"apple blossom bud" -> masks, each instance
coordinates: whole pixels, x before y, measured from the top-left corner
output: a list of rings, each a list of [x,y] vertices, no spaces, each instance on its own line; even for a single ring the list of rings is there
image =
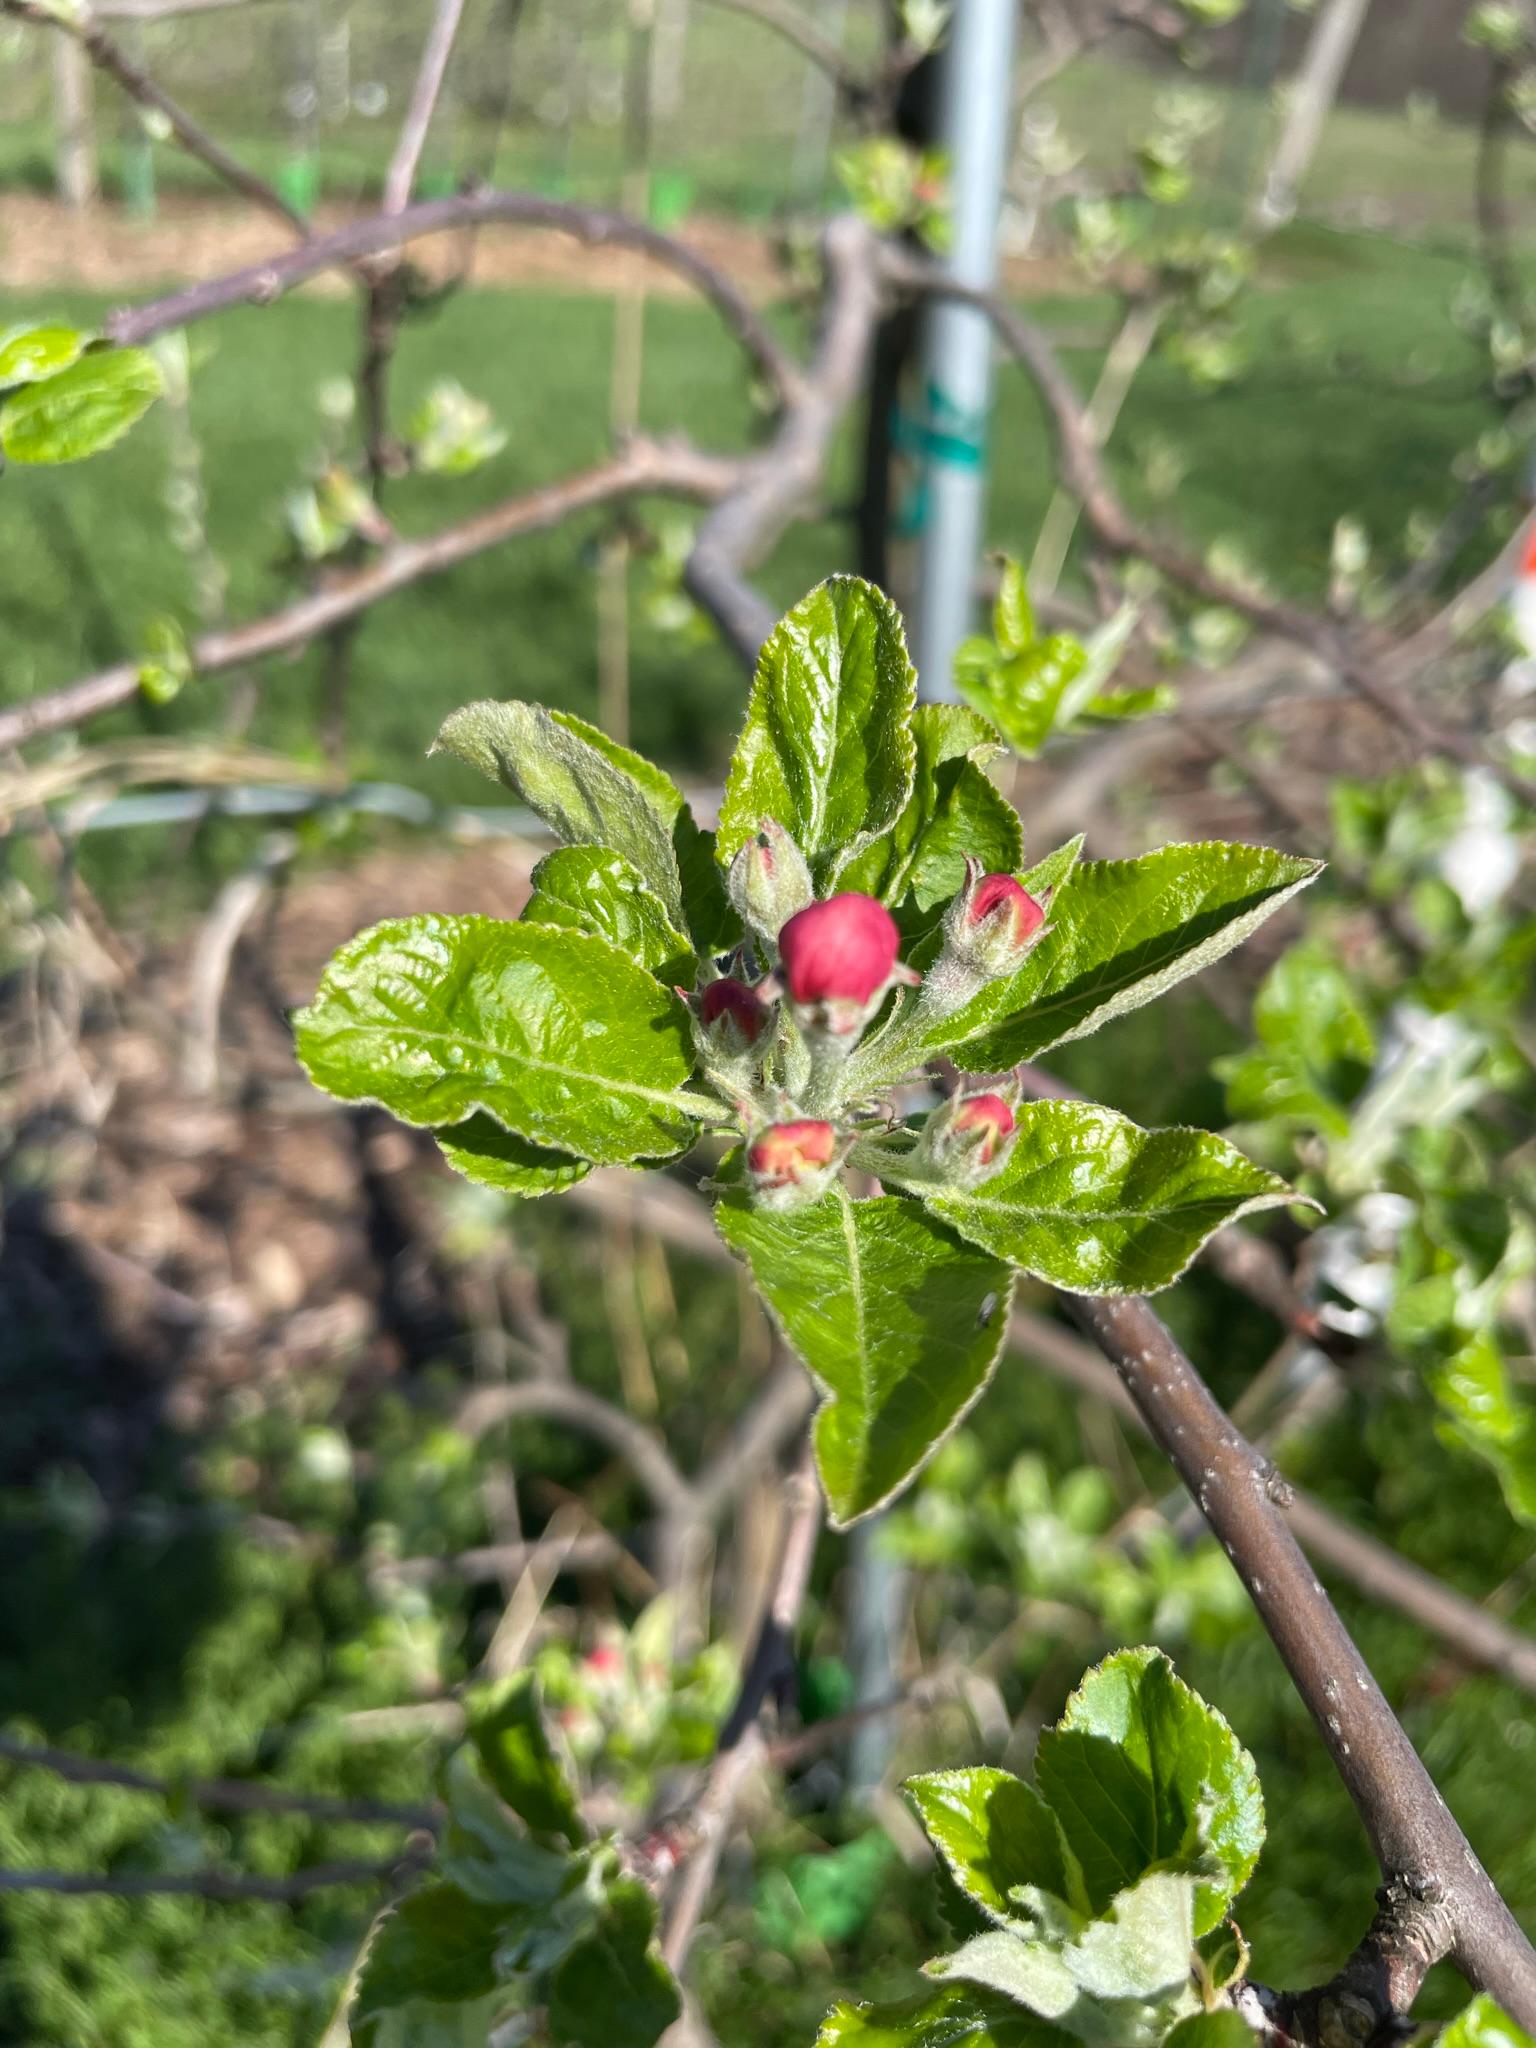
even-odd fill
[[[841,1162],[838,1134],[830,1123],[817,1120],[800,1120],[771,1126],[751,1141],[747,1149],[747,1168],[754,1194],[767,1207],[784,1207],[818,1198],[827,1189]]]
[[[793,837],[773,819],[764,819],[755,833],[740,847],[728,870],[727,887],[731,902],[747,928],[762,942],[771,942],[786,922],[811,902],[814,894],[809,866]]]
[[[849,1037],[860,1029],[896,978],[914,982],[918,977],[898,964],[900,933],[888,910],[873,898],[853,891],[808,906],[787,922],[778,936],[785,982],[802,1025],[837,1038]]]
[[[952,1140],[964,1147],[978,1166],[987,1167],[993,1164],[1003,1146],[1015,1130],[1015,1118],[1011,1106],[998,1094],[984,1094],[963,1099],[950,1120],[949,1129]]]
[[[1013,876],[1005,873],[981,874],[971,862],[965,886],[951,906],[945,920],[946,954],[961,965],[992,979],[1010,972],[1019,964],[1044,931],[1047,907],[1027,892]]]
[[[1012,1147],[1016,1128],[1015,1102],[1006,1095],[992,1092],[967,1097],[953,1096],[929,1117],[913,1159],[932,1176],[949,1185],[972,1185],[1002,1168]]]
[[[698,998],[698,1016],[710,1048],[726,1058],[738,1058],[756,1044],[769,1024],[771,1012],[768,1006],[753,988],[734,978],[726,977],[707,984]]]

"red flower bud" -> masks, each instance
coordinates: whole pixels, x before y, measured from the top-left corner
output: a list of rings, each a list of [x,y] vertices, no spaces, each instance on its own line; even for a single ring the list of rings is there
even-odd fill
[[[698,1013],[705,1030],[710,1031],[723,1018],[729,1020],[723,1030],[738,1032],[744,1045],[753,1045],[768,1025],[770,1014],[769,1008],[755,990],[738,980],[727,977],[708,984],[699,996]]]
[[[608,1643],[598,1645],[590,1651],[585,1660],[588,1671],[596,1678],[612,1678],[620,1674],[624,1666],[623,1652],[616,1644]]]
[[[1014,944],[1023,947],[1045,923],[1045,908],[1008,873],[994,873],[983,876],[969,893],[965,909],[965,924],[974,927],[986,921],[990,929],[1007,931]]]
[[[965,1098],[955,1111],[950,1124],[952,1133],[963,1137],[976,1164],[984,1168],[992,1164],[1000,1147],[1016,1128],[1013,1110],[1003,1098],[994,1093]]]
[[[816,1181],[834,1162],[837,1150],[837,1136],[833,1126],[825,1121],[803,1120],[771,1126],[748,1146],[747,1165],[759,1191],[766,1192],[797,1188],[807,1181]]]
[[[891,914],[872,897],[850,891],[806,907],[784,924],[778,941],[790,994],[796,1005],[829,1002],[867,1005],[889,982],[896,968],[900,936]]]

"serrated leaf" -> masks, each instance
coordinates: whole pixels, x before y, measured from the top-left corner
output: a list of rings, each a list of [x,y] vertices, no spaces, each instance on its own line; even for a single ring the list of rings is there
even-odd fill
[[[531,894],[522,914],[524,921],[584,930],[608,941],[669,986],[691,980],[693,956],[689,941],[674,927],[652,888],[623,855],[601,847],[566,847],[546,856],[533,869]]]
[[[467,1744],[453,1753],[442,1770],[443,1788],[448,1817],[438,1848],[442,1876],[473,1900],[500,1908],[507,1917],[508,1934],[524,1944],[531,1933],[555,1937],[555,1952],[559,1954],[580,1929],[569,1914],[552,1911],[580,1886],[587,1870],[587,1857],[534,1839],[490,1784],[478,1752]]]
[[[44,324],[13,329],[0,338],[0,386],[27,384],[53,378],[78,361],[92,337],[88,333],[64,324]]]
[[[834,1524],[841,1528],[879,1507],[905,1485],[981,1393],[995,1365],[1005,1333],[1012,1276],[1007,1266],[963,1243],[916,1206],[892,1196],[855,1202],[839,1187],[816,1204],[784,1213],[757,1209],[738,1191],[725,1196],[715,1214],[730,1248],[748,1261],[756,1284],[791,1343],[827,1394],[813,1426],[818,1464]]]
[[[765,818],[773,818],[790,833],[805,854],[822,894],[854,857],[897,822],[911,792],[915,760],[911,721],[916,686],[899,613],[879,589],[855,577],[837,575],[817,586],[779,622],[761,650],[746,718],[730,768],[721,810],[716,857],[725,868]]]
[[[1057,848],[1033,867],[1017,876],[1022,886],[1039,900],[1060,889],[1074,869],[1085,841],[1085,834],[1077,834]]]
[[[1483,1459],[1495,1472],[1507,1507],[1517,1520],[1536,1527],[1536,1406],[1517,1392],[1498,1343],[1491,1333],[1480,1330],[1430,1365],[1426,1378],[1441,1415],[1440,1437]]]
[[[1061,719],[1063,699],[1084,668],[1087,657],[1082,644],[1072,636],[1057,633],[1001,660],[956,661],[955,685],[966,702],[998,728],[1016,753],[1032,759]]]
[[[863,2005],[841,2002],[830,2011],[818,2035],[818,2048],[1066,2048],[1073,2038],[1017,2004],[970,1985],[953,1983],[900,2003]]]
[[[1329,949],[1314,940],[1288,948],[1267,974],[1254,1003],[1254,1023],[1261,1044],[1252,1050],[1217,1062],[1215,1072],[1226,1083],[1229,1114],[1241,1122],[1277,1119],[1336,1138],[1349,1135],[1351,1105],[1366,1083],[1375,1053],[1375,1035],[1351,982]]]
[[[905,937],[915,939],[937,920],[928,914],[949,901],[964,883],[967,856],[977,859],[986,871],[1012,872],[1022,861],[1022,840],[1017,816],[984,772],[984,763],[1000,750],[997,735],[984,719],[958,705],[920,705],[913,716],[915,763],[912,793],[894,827],[843,869],[839,885],[873,895],[898,910]]]
[[[861,1163],[895,1185],[906,1185],[968,1240],[1058,1287],[1089,1295],[1150,1293],[1172,1284],[1214,1232],[1244,1215],[1301,1199],[1281,1178],[1252,1163],[1224,1139],[1202,1130],[1175,1128],[1147,1131],[1105,1106],[1067,1100],[1047,1100],[1020,1105],[1013,1147],[1003,1167],[976,1186],[945,1188],[906,1173],[902,1156],[877,1143],[861,1147]]]
[[[495,1958],[508,1916],[505,1908],[476,1901],[451,1884],[437,1882],[408,1897],[383,1920],[370,1941],[350,2015],[356,2025],[417,1999],[439,2005],[481,1999],[497,1987]]]
[[[1016,973],[988,984],[956,1014],[902,1040],[903,1071],[942,1051],[968,1072],[998,1072],[1092,1031],[1149,1001],[1230,951],[1321,871],[1322,864],[1262,848],[1216,842],[1169,846],[1135,860],[1078,863],[1052,903],[1049,930]]]
[[[351,2048],[490,2048],[498,2028],[507,2016],[508,1998],[505,1990],[498,1990],[481,1999],[452,2005],[413,2001],[352,2026],[350,2033]]]
[[[580,932],[476,917],[427,916],[386,922],[363,933],[334,955],[311,1005],[294,1018],[298,1057],[316,1084],[344,1100],[376,1100],[407,1123],[445,1128],[482,1112],[520,1137],[602,1164],[674,1155],[693,1132],[692,1114],[710,1112],[709,1100],[682,1092],[694,1062],[686,1011],[678,999],[607,942]]]
[[[454,1126],[435,1131],[434,1135],[445,1160],[454,1170],[479,1185],[510,1196],[532,1198],[564,1190],[585,1177],[591,1170],[590,1162],[551,1148],[536,1145],[506,1130],[485,1114],[477,1114]]]
[[[948,1979],[960,1978],[1014,2000],[1094,2048],[1149,2048],[1162,2037],[1174,2012],[1194,1999],[1190,1986],[1192,1880],[1169,1873],[1154,1873],[1123,1893],[1073,1941],[1059,1943],[998,1930],[978,1936],[955,1953],[927,1965],[928,1974]]]
[[[1264,1836],[1263,1803],[1254,1764],[1224,1719],[1179,1680],[1163,1653],[1149,1648],[1117,1652],[1088,1674],[1057,1725],[1040,1736],[1035,1777],[1081,1867],[1090,1899],[1097,1911],[1157,1866],[1198,1876],[1194,1932],[1202,1935],[1216,1925],[1255,1867]]]
[[[654,1944],[656,1905],[647,1890],[635,1879],[621,1879],[608,1886],[602,1915],[593,1933],[574,1945],[553,1973],[548,2006],[549,2028],[556,2042],[570,2042],[578,2048],[650,2048],[682,2012],[676,1982]]]
[[[1031,1786],[1006,1772],[989,1766],[926,1773],[908,1780],[904,1788],[926,1833],[962,1891],[995,1920],[1008,1923],[1021,1917],[1018,1903],[1012,1895],[1018,1887],[1035,1887],[1069,1902],[1080,1892],[1055,1815]]]
[[[586,1841],[588,1832],[575,1796],[544,1727],[537,1684],[532,1674],[524,1671],[513,1676],[495,1696],[473,1712],[469,1733],[491,1784],[508,1807],[536,1834],[561,1836],[574,1847]]]
[[[0,405],[0,448],[11,461],[26,464],[58,464],[87,458],[111,446],[136,423],[163,391],[162,373],[153,356],[141,349],[125,348],[90,352],[63,371],[12,391]]]
[[[543,819],[564,846],[602,846],[624,857],[656,892],[673,926],[683,922],[681,880],[672,842],[672,819],[664,820],[657,809],[657,785],[667,777],[572,717],[516,700],[505,702],[481,701],[462,708],[446,719],[430,752],[448,752],[503,784]],[[634,762],[646,771],[643,778],[633,771]]]

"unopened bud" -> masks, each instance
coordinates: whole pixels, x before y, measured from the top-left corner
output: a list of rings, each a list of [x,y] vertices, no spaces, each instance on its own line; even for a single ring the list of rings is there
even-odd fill
[[[771,1014],[769,1007],[753,988],[738,980],[727,977],[708,984],[698,998],[698,1016],[710,1049],[726,1059],[740,1058],[754,1046],[768,1027]]]
[[[808,906],[785,924],[778,938],[785,982],[800,1021],[815,1031],[843,1038],[860,1030],[895,979],[915,982],[919,977],[898,964],[900,933],[888,910],[869,895],[848,892]]]
[[[764,819],[755,833],[740,847],[728,870],[727,887],[732,904],[748,930],[764,943],[771,943],[786,922],[813,901],[813,883],[806,859],[792,836],[773,819]]]
[[[827,1190],[841,1163],[838,1135],[830,1123],[817,1120],[801,1120],[771,1126],[750,1142],[747,1152],[748,1173],[756,1197],[767,1207],[786,1207],[816,1199]]]
[[[1028,893],[1012,875],[1001,873],[980,874],[971,863],[965,887],[955,899],[945,919],[946,953],[963,967],[978,971],[989,980],[1010,972],[1019,965],[1045,929],[1046,906]]]
[[[973,1185],[1000,1170],[1012,1148],[1016,1128],[1015,1105],[1006,1095],[991,1092],[967,1097],[953,1096],[932,1114],[927,1121],[915,1157],[932,1176],[951,1185]]]

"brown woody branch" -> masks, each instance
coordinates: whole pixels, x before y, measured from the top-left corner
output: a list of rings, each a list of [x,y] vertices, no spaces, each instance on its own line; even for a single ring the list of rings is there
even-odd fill
[[[281,1878],[211,1869],[180,1873],[129,1872],[106,1874],[0,1868],[0,1893],[41,1892],[66,1896],[104,1896],[124,1898],[163,1896],[194,1896],[221,1902],[255,1901],[289,1905],[317,1890],[355,1884],[397,1884],[414,1873],[428,1860],[428,1850],[385,1862],[345,1861],[303,1868]]]
[[[718,496],[737,472],[737,464],[719,461],[680,444],[638,442],[609,462],[517,497],[426,538],[396,541],[364,567],[339,577],[287,607],[245,625],[200,636],[191,649],[195,673],[207,677],[271,656],[291,652],[411,585],[514,538],[549,529],[586,510],[642,493],[707,499]],[[66,728],[130,701],[140,688],[138,664],[124,662],[0,713],[0,750]]]
[[[62,18],[39,0],[0,0],[0,9],[21,21],[52,28],[77,40],[95,67],[114,80],[138,106],[164,120],[181,147],[211,170],[223,182],[262,209],[277,216],[304,238],[309,233],[307,221],[265,180],[235,159],[209,135],[89,15],[78,25]]]
[[[124,308],[109,316],[104,330],[115,343],[134,344],[242,304],[267,304],[314,276],[396,250],[421,237],[500,222],[561,232],[590,247],[623,247],[637,251],[682,276],[709,301],[782,400],[795,395],[801,376],[794,362],[744,294],[722,270],[677,239],[614,210],[575,204],[524,192],[494,189],[417,203],[396,214],[374,214],[244,269],[185,288],[140,308]],[[25,0],[0,0],[0,4],[19,6]]]

